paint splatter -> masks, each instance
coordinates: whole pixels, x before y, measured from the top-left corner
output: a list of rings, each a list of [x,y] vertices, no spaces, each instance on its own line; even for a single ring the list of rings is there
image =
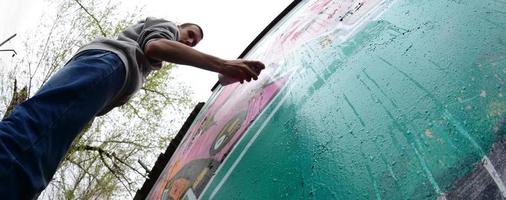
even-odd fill
[[[427,137],[432,138],[433,137],[433,133],[428,129],[425,129],[425,132],[424,132]]]
[[[506,103],[505,103],[501,101],[493,101],[495,102],[491,102],[488,107],[488,116],[493,117],[497,117],[503,114],[504,113],[506,113]]]
[[[464,108],[467,110],[472,110],[473,108],[473,106],[472,105],[468,105]]]

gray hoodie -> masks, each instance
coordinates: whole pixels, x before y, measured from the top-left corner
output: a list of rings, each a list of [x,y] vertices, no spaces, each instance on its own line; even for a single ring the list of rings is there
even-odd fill
[[[134,25],[128,27],[115,39],[99,38],[87,45],[86,45],[79,49],[77,55],[81,52],[92,49],[98,49],[107,50],[117,54],[124,64],[126,71],[126,76],[122,88],[119,93],[115,96],[110,104],[103,108],[99,115],[103,115],[115,107],[122,105],[128,101],[133,95],[137,91],[141,88],[150,72],[161,68],[161,62],[159,61],[152,60],[145,56],[143,50],[148,41],[153,39],[162,38],[177,41],[179,37],[179,32],[177,26],[172,22],[162,19],[151,18],[149,17],[144,20]]]

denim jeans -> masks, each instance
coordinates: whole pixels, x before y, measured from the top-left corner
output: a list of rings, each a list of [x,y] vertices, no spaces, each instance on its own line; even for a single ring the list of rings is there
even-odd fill
[[[0,199],[29,199],[36,198],[41,191],[47,186],[76,136],[80,133],[86,124],[93,119],[96,114],[112,100],[121,88],[125,79],[125,69],[124,65],[118,56],[111,52],[102,50],[88,50],[77,55],[48,80],[35,95],[17,106],[9,116],[0,122]]]

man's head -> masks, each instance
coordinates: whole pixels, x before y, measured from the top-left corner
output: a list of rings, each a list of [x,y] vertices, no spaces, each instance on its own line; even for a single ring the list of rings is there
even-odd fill
[[[178,26],[179,30],[179,40],[177,41],[192,47],[193,47],[199,43],[203,38],[203,31],[201,27],[199,25],[191,23],[184,23]]]

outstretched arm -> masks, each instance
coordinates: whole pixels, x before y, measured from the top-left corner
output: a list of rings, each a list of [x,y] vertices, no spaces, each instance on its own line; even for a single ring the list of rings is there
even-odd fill
[[[258,61],[244,60],[240,59],[234,60],[226,60],[207,54],[201,52],[179,42],[166,39],[156,39],[147,43],[144,49],[145,55],[152,59],[165,61],[180,64],[194,66],[203,69],[220,73],[224,75],[238,80],[242,83],[244,80],[249,81],[252,79],[256,80],[261,70],[265,68],[264,64]]]

